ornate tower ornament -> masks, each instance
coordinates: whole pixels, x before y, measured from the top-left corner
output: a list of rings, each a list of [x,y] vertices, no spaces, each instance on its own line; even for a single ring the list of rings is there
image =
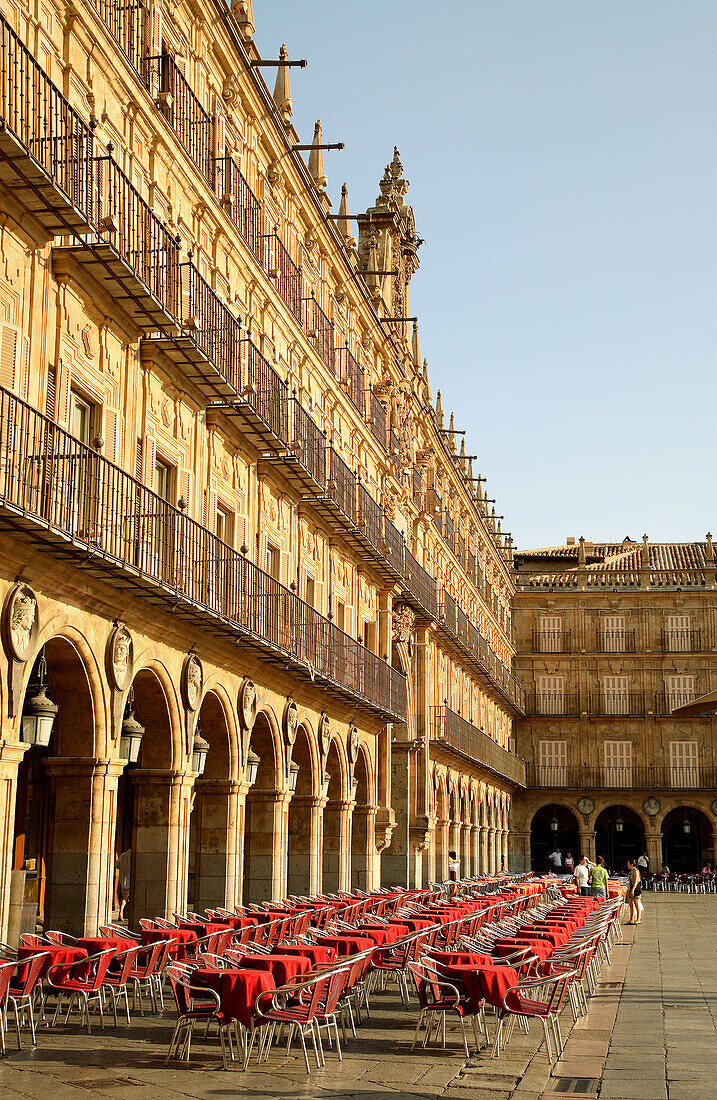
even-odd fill
[[[11,718],[17,713],[22,697],[22,681],[25,662],[35,654],[39,629],[38,601],[34,592],[26,583],[18,582],[9,592],[3,609],[1,627],[3,646],[8,657],[8,713]]]
[[[111,733],[113,741],[119,736],[123,713],[123,694],[131,685],[134,673],[134,646],[132,636],[124,623],[118,621],[109,637],[106,649],[106,668],[111,694]]]
[[[250,733],[255,723],[257,711],[257,695],[256,688],[251,678],[245,677],[239,689],[238,702],[238,710],[239,718],[242,729]]]
[[[289,76],[289,68],[285,65],[280,65],[277,70],[277,76],[273,93],[273,98],[286,125],[290,123],[293,112],[293,104],[290,87]],[[279,56],[279,60],[285,62],[289,61],[289,55],[285,44],[281,45]]]
[[[289,697],[284,711],[283,722],[283,729],[286,742],[290,747],[293,746],[296,740],[298,728],[298,709],[296,704],[291,697]]]

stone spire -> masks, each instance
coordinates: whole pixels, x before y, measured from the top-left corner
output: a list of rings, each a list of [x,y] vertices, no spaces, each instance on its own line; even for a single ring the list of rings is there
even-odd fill
[[[642,556],[642,566],[648,568],[650,567],[649,546],[648,535],[644,534],[642,539],[643,543]]]
[[[427,405],[431,404],[432,397],[429,379],[428,366],[428,359],[424,357],[423,362],[422,377],[424,389],[424,398]]]
[[[245,41],[249,39],[254,35],[255,29],[253,13],[252,0],[236,0],[232,5],[232,11],[241,34]]]
[[[328,183],[328,179],[324,171],[323,152],[320,146],[322,142],[322,132],[321,121],[317,120],[315,126],[312,147],[309,155],[308,168],[309,172],[312,177],[317,188],[322,191],[326,189]]]
[[[351,235],[350,222],[348,215],[348,189],[345,181],[342,186],[340,203],[337,222],[337,230],[347,248],[352,250],[356,245],[356,239]]]
[[[585,547],[585,538],[581,535],[579,539],[578,558],[578,562],[579,566],[585,566],[586,562]]]
[[[412,338],[412,355],[414,367],[419,374],[421,370],[421,353],[418,332],[417,322],[413,321]]]
[[[469,492],[471,496],[475,496],[475,486],[473,468],[473,459],[469,456],[467,463],[467,475]]]
[[[466,467],[466,458],[465,437],[462,437],[460,446],[459,457],[462,467],[465,473]]]
[[[289,76],[289,68],[285,65],[280,65],[277,71],[277,76],[273,94],[274,100],[285,124],[289,125],[293,112],[293,104],[290,87]],[[279,56],[279,60],[284,62],[290,60],[285,43],[281,45]]]
[[[454,454],[456,453],[455,432],[455,422],[454,413],[452,410],[450,417],[448,433],[450,433],[447,440],[447,444],[451,452]]]
[[[444,427],[444,414],[440,390],[438,389],[436,403],[435,414],[437,426],[441,429]]]
[[[705,557],[708,562],[714,562],[714,553],[712,537],[710,532],[708,532],[706,538],[706,548]]]

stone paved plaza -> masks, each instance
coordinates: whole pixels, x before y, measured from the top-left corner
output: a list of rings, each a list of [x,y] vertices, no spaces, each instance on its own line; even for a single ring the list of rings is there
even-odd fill
[[[184,1097],[217,1100],[239,1093],[266,1099],[276,1097],[358,1098],[365,1100],[444,1097],[451,1100],[551,1100],[567,1096],[620,1100],[706,1100],[717,1096],[717,1025],[717,897],[673,894],[646,895],[643,924],[639,929],[625,928],[624,944],[616,946],[612,967],[604,969],[587,1017],[572,1027],[562,1061],[550,1070],[539,1030],[533,1025],[529,1036],[517,1030],[499,1061],[481,1052],[465,1064],[455,1031],[449,1031],[446,1051],[436,1048],[411,1054],[410,1044],[416,1017],[415,997],[410,1012],[403,1010],[393,989],[373,997],[372,1019],[346,1047],[342,1064],[328,1051],[326,1068],[306,1076],[299,1054],[284,1055],[274,1048],[267,1064],[247,1072],[219,1070],[219,1042],[195,1043],[191,1064],[162,1068],[175,1014],[169,1009],[164,1017],[133,1021],[132,1030],[111,1028],[88,1037],[74,1026],[40,1034],[37,1050],[12,1051],[0,1066],[0,1096],[54,1099],[89,1096],[134,1100]],[[570,1012],[563,1012],[563,1031],[570,1030]]]

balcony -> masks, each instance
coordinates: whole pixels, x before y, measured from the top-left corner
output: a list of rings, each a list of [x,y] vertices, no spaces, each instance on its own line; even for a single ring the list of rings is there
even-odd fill
[[[406,721],[406,685],[404,677],[212,533],[0,387],[0,527],[47,544],[55,559],[68,558],[90,575],[104,579],[175,614],[191,619],[212,633],[228,635],[238,647],[246,647],[308,681],[317,680],[340,699],[350,698],[389,721]]]
[[[179,265],[181,327],[179,334],[166,337],[145,338],[142,342],[143,358],[158,350],[181,368],[182,372],[200,391],[207,400],[220,401],[237,397],[240,389],[240,356],[241,346],[240,323],[202,277],[190,261]]]
[[[365,418],[366,410],[366,397],[365,372],[347,347],[338,349],[336,353],[340,382],[350,400],[361,416]]]
[[[541,692],[531,693],[526,696],[526,712],[529,717],[547,717],[568,716],[572,717],[580,715],[580,698],[578,693],[567,693],[562,692]]]
[[[110,155],[95,160],[93,177],[97,231],[96,240],[73,246],[55,248],[51,251],[54,274],[68,274],[101,297],[106,296],[114,306],[119,306],[141,331],[148,334],[175,327],[179,313],[179,245],[113,160]]]
[[[334,326],[316,300],[312,293],[311,297],[302,299],[304,318],[304,327],[309,341],[328,370],[333,374],[337,374],[334,349]]]
[[[214,121],[204,109],[177,64],[172,54],[165,51],[160,55],[148,57],[143,61],[144,81],[150,96],[190,158],[211,186],[214,182],[213,160],[214,136]]]
[[[302,325],[302,277],[301,270],[293,261],[279,237],[277,227],[272,233],[262,235],[263,266],[270,279],[275,284],[277,291],[299,324]]]
[[[438,610],[437,584],[435,579],[421,566],[407,547],[404,551],[404,594],[407,602],[421,615],[427,616],[432,619],[437,618]]]
[[[327,449],[326,458],[327,479],[325,489],[322,494],[312,496],[309,502],[314,509],[321,514],[329,527],[335,532],[355,531],[358,523],[357,477],[331,445]]]
[[[119,4],[114,0],[90,0],[92,6],[105,24],[116,43],[120,48],[131,65],[139,72],[144,50],[144,29],[148,16],[144,2],[124,2]]]
[[[262,238],[261,231],[262,219],[261,205],[259,200],[251,189],[232,157],[226,155],[215,162],[216,185],[222,206],[238,230],[241,237],[256,259],[261,263],[262,249]]]
[[[518,787],[524,787],[526,783],[525,764],[522,759],[505,749],[478,728],[444,705],[434,708],[433,727],[431,731],[431,742],[486,770]]]
[[[532,631],[532,650],[536,653],[549,653],[568,654],[572,652],[572,641],[571,630],[540,630]],[[486,598],[484,602],[489,602]]]
[[[368,409],[367,422],[371,433],[376,441],[386,454],[388,447],[387,412],[385,407],[372,390],[370,390],[368,400]]]
[[[609,630],[597,629],[596,634],[596,651],[600,653],[635,653],[635,630],[620,629],[616,630]]]
[[[589,712],[590,716],[607,717],[617,717],[621,716],[642,717],[646,715],[646,701],[644,692],[636,692],[607,691],[589,695]]]
[[[521,715],[525,712],[525,693],[511,672],[496,655],[488,642],[470,620],[450,594],[444,590],[441,594],[439,601],[437,623],[447,644],[462,657],[467,658],[484,685],[495,692]]]
[[[238,428],[244,442],[248,442],[263,454],[286,450],[289,438],[289,414],[288,387],[248,337],[239,343],[247,350],[240,356],[237,363],[239,379],[237,385],[238,397],[209,405],[207,409],[208,424],[212,424],[217,414],[222,414]]]
[[[681,652],[698,653],[703,651],[701,629],[668,629],[661,629],[660,642],[662,653],[674,653]]]
[[[664,765],[650,765],[615,767],[603,765],[569,765],[546,766],[527,763],[526,768],[526,786],[533,789],[608,790],[630,789],[648,791],[673,790],[707,790],[717,788],[717,767],[683,767]]]
[[[398,580],[402,580],[404,575],[405,540],[402,533],[384,513],[383,534],[383,552],[385,558]]]
[[[50,80],[3,17],[0,14],[0,181],[12,195],[13,199],[35,218],[51,237],[86,232],[93,224],[94,176],[93,133]]]
[[[307,497],[310,503],[326,493],[327,452],[326,437],[296,398],[291,398],[288,403],[289,409],[289,447],[280,453],[264,456],[264,461],[282,474],[298,495]]]
[[[702,692],[695,690],[693,691],[675,691],[659,692],[654,695],[654,712],[657,716],[666,717],[671,716],[674,710],[680,707],[685,706],[693,702]],[[705,711],[705,716],[712,717],[712,712]]]

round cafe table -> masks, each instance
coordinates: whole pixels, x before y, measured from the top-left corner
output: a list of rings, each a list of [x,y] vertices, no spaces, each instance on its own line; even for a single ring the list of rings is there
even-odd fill
[[[294,944],[281,944],[281,955],[293,955],[302,956],[309,959],[313,968],[330,966],[335,962],[337,953],[335,949],[329,946]]]
[[[318,937],[317,943],[334,948],[339,956],[346,956],[368,950],[376,946],[375,941],[367,936],[353,935],[328,935]]]
[[[245,955],[238,960],[240,968],[244,968],[266,972],[272,975],[276,987],[284,986],[294,979],[310,972],[312,968],[311,960],[303,956],[281,953],[266,955]]]
[[[472,1009],[478,1011],[483,1000],[497,1007],[501,1007],[503,995],[510,987],[519,984],[516,970],[511,967],[493,965],[477,968],[471,963],[444,964],[443,971],[448,980],[456,980],[465,987]]]
[[[169,940],[177,941],[170,950],[170,956],[178,961],[184,961],[194,953],[194,947],[197,943],[197,934],[189,929],[163,928],[154,928],[141,931],[141,941],[144,946],[160,941],[165,942]]]
[[[138,946],[138,941],[133,939],[117,937],[99,937],[82,937],[77,940],[75,946],[84,950],[89,955],[97,954],[102,951],[113,950],[118,953]]]
[[[191,973],[191,985],[196,986],[204,985],[218,993],[220,998],[220,1011],[226,1019],[238,1020],[245,1027],[251,1030],[254,1023],[254,1005],[259,994],[275,988],[274,979],[270,973],[251,969],[226,969],[198,968]]]
[[[39,975],[44,978],[51,967],[60,964],[75,962],[88,957],[88,952],[83,948],[73,945],[43,945],[39,947],[27,947],[19,946],[18,951],[18,962],[28,959],[38,954],[43,954],[47,956]]]

